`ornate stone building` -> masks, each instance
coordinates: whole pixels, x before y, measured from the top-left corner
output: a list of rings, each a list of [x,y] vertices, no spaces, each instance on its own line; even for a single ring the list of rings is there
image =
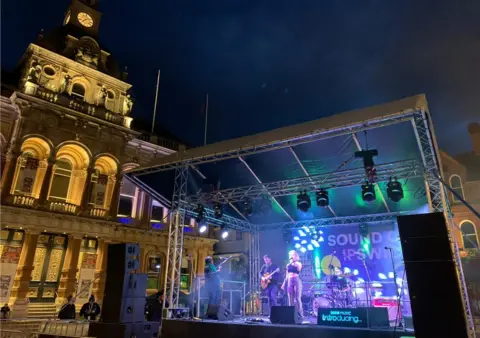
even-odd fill
[[[468,127],[468,131],[472,139],[473,151],[454,156],[441,151],[441,156],[444,175],[449,184],[461,198],[467,201],[475,210],[480,210],[480,123],[471,123]],[[458,231],[456,235],[458,240],[459,246],[463,251],[462,255],[466,256],[470,254],[476,255],[480,252],[478,249],[480,241],[479,235],[480,231],[480,220],[456,197],[451,192],[449,195],[455,222],[463,232]]]
[[[65,16],[63,26],[48,33],[41,34],[36,42],[29,45],[19,65],[13,87],[2,82],[1,111],[1,225],[0,248],[2,269],[0,277],[0,302],[10,302],[13,317],[38,317],[53,314],[69,295],[76,295],[78,304],[82,304],[92,292],[101,303],[104,289],[108,243],[139,242],[141,247],[141,271],[149,274],[148,291],[155,292],[163,286],[163,270],[167,248],[167,236],[163,230],[169,222],[167,208],[136,186],[123,175],[126,170],[179,149],[171,142],[165,142],[156,138],[156,143],[147,142],[144,136],[130,128],[133,103],[129,93],[131,86],[126,80],[126,73],[120,73],[112,56],[96,41],[101,17],[95,0],[73,0]],[[191,221],[187,220],[183,269],[182,288],[188,289],[193,270],[203,274],[203,262],[206,255],[213,253],[214,239],[198,235]]]

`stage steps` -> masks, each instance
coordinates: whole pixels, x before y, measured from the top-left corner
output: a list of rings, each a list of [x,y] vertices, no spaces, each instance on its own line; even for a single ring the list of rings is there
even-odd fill
[[[48,319],[52,319],[55,318],[57,310],[56,309],[55,303],[30,303],[28,307],[28,318]]]

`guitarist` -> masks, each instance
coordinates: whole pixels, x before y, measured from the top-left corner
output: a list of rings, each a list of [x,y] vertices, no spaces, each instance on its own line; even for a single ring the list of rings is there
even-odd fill
[[[268,283],[265,289],[265,293],[269,299],[270,311],[273,306],[277,306],[278,283],[279,275],[279,271],[277,265],[273,264],[271,259],[268,255],[264,255],[263,259],[265,263],[262,267],[260,271],[260,276],[263,284]]]
[[[205,280],[205,286],[208,293],[208,308],[214,307],[219,305],[221,300],[221,284],[220,277],[221,265],[217,268],[213,263],[213,257],[207,256],[205,260],[205,266],[204,270]],[[216,315],[210,318],[209,317],[209,312],[207,308],[207,313],[206,317],[209,319],[219,319],[217,318],[213,318],[217,316]]]

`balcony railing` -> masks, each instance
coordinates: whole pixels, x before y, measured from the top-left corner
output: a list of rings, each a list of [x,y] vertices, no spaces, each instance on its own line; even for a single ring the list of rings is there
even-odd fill
[[[57,93],[47,89],[39,87],[33,94],[35,96],[42,99],[79,112],[107,121],[114,124],[128,127],[129,122],[127,118],[119,114],[110,111],[104,107],[90,104],[75,97],[64,93]]]
[[[78,206],[70,203],[64,202],[55,202],[51,201],[49,205],[49,210],[52,211],[56,212],[72,214],[76,214]]]
[[[34,207],[36,203],[35,204],[36,200],[34,197],[22,195],[13,195],[12,201],[14,205],[26,207]]]
[[[107,210],[102,208],[100,208],[92,207],[89,212],[89,215],[92,217],[103,218],[107,216]]]

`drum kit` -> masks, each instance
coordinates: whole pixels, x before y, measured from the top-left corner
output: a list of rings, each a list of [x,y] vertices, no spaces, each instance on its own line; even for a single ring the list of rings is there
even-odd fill
[[[322,281],[312,285],[303,296],[304,312],[317,316],[319,308],[348,308],[365,307],[371,299],[365,290],[368,289],[370,294],[378,290],[365,282],[354,281],[354,277],[351,273],[342,272],[340,260],[335,255],[328,255],[323,258],[320,265],[323,273],[327,277]]]

